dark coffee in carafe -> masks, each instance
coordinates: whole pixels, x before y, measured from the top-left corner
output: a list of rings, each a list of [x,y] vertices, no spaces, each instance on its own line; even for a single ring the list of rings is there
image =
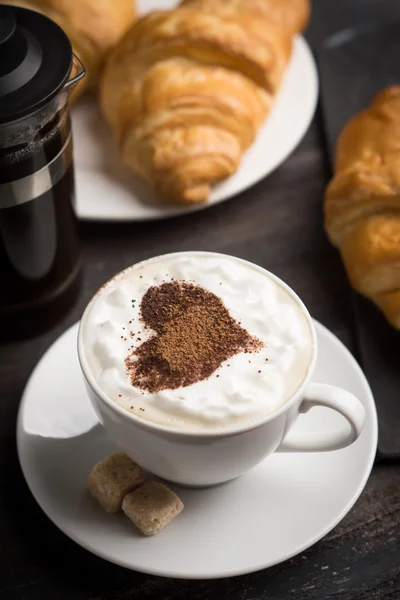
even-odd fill
[[[0,334],[22,336],[41,329],[44,323],[48,323],[69,305],[76,289],[80,265],[75,210],[75,193],[72,154],[72,136],[68,105],[69,94],[72,86],[83,73],[81,66],[73,58],[71,47],[67,38],[60,28],[42,15],[25,10],[0,7],[1,34],[0,43],[0,329]],[[10,60],[17,72],[10,80]]]

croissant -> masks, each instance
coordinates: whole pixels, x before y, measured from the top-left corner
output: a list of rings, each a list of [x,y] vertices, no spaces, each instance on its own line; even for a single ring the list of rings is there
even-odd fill
[[[325,228],[330,239],[339,249],[352,286],[359,292],[372,300],[383,312],[388,320],[395,328],[400,329],[400,86],[393,86],[382,91],[374,99],[371,106],[352,119],[343,130],[337,144],[335,163],[335,174],[327,188],[325,198]]]
[[[33,10],[41,13],[56,22],[64,31],[70,39],[74,51],[85,66],[87,75],[76,89],[79,94],[96,84],[107,52],[115,45],[133,23],[136,14],[133,0],[0,0],[0,4],[12,5]]]
[[[152,183],[155,193],[165,201],[181,203],[200,203],[208,198],[212,184],[232,174],[238,168],[243,152],[252,144],[260,126],[268,114],[291,52],[291,33],[254,11],[234,10],[234,3],[229,11],[218,12],[218,6],[226,6],[230,0],[214,0],[207,10],[183,6],[174,10],[154,12],[138,20],[112,52],[107,60],[100,86],[100,103],[105,116],[115,134],[123,162],[135,173]]]

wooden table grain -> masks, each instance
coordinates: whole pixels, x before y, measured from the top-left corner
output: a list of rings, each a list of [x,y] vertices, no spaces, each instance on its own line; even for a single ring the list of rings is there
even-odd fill
[[[328,243],[322,230],[321,197],[329,175],[318,112],[308,133],[293,155],[271,176],[233,200],[199,213],[158,223],[138,224],[81,224],[85,272],[81,294],[76,304],[58,325],[37,338],[24,342],[1,344],[0,352],[0,598],[8,600],[185,600],[300,600],[400,600],[400,464],[376,464],[363,494],[345,519],[326,537],[307,551],[279,566],[246,576],[216,581],[181,581],[147,576],[111,565],[83,550],[58,531],[37,506],[22,478],[15,449],[15,422],[19,401],[26,381],[40,356],[65,329],[78,320],[91,294],[111,275],[133,262],[164,252],[193,249],[223,252],[239,256],[266,267],[288,282],[306,302],[313,316],[333,331],[354,352],[349,289],[339,258]],[[313,18],[306,36],[314,49],[333,31],[358,22],[400,12],[398,0],[315,0]]]

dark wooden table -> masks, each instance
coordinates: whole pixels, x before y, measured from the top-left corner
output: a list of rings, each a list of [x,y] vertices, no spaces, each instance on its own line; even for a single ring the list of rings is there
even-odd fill
[[[254,600],[258,599],[283,600],[314,599],[323,600],[400,599],[400,464],[376,465],[362,496],[341,524],[323,540],[301,555],[277,567],[238,578],[203,582],[171,580],[147,576],[111,565],[81,549],[56,529],[35,503],[22,477],[15,449],[15,422],[19,401],[26,381],[40,356],[61,333],[79,318],[90,296],[107,278],[131,263],[161,253],[180,250],[209,250],[237,255],[266,267],[288,282],[301,296],[315,317],[335,333],[354,352],[349,290],[339,258],[327,242],[322,229],[321,203],[328,172],[322,137],[320,118],[317,114],[304,140],[288,160],[267,179],[233,200],[194,215],[157,223],[141,224],[82,224],[82,234],[85,269],[83,288],[77,303],[64,320],[48,332],[27,342],[2,344],[0,352],[0,598],[10,600],[134,600],[139,599],[192,600]],[[398,0],[315,0],[313,17],[307,36],[314,50],[330,32],[362,20],[400,12]]]

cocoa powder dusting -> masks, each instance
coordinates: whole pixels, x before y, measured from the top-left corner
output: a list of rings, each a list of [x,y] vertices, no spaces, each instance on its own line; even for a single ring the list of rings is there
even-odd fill
[[[146,327],[154,331],[153,336],[136,348],[127,358],[125,363],[132,385],[152,393],[165,389],[173,389],[190,385],[207,378],[228,359],[241,352],[256,352],[264,345],[260,340],[252,336],[233,319],[219,297],[199,286],[190,283],[174,281],[150,287],[143,297],[140,308],[141,318]]]

